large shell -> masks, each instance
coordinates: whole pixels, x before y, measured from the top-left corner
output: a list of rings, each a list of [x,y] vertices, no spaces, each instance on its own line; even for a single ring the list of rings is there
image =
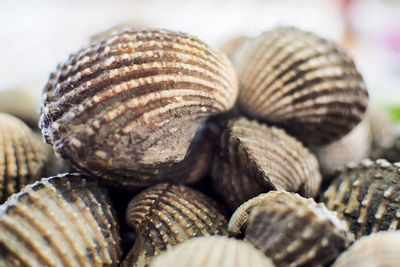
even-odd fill
[[[222,236],[209,236],[205,237],[200,237],[191,239],[175,246],[159,256],[155,258],[151,267],[247,267],[252,266],[273,267],[274,265],[270,259],[265,256],[251,245],[242,241]]]
[[[35,135],[27,125],[19,119],[11,115],[0,113],[0,203],[2,203],[12,194],[19,191],[24,186],[38,179],[42,176],[47,160],[50,155],[45,143],[39,138],[41,137]]]
[[[329,211],[324,205],[315,203],[314,200],[304,198],[297,194],[283,191],[273,191],[258,197],[263,199],[261,204],[259,199],[255,201],[256,207],[252,207],[245,232],[245,239],[251,243],[274,261],[277,266],[322,266],[333,260],[338,254],[349,246],[353,240],[353,236],[348,230],[347,226],[344,221],[340,221],[333,212]],[[241,211],[247,213],[249,204],[244,204],[248,207]],[[241,217],[236,215],[233,219]],[[242,225],[247,223],[242,221]]]
[[[400,229],[400,167],[399,163],[391,164],[385,160],[378,160],[375,162],[367,159],[362,161],[362,163],[354,165],[352,164],[339,175],[322,195],[321,199],[330,210],[335,210],[340,218],[346,220],[350,227],[350,231],[354,233],[357,238],[375,232],[385,230],[393,230]]]
[[[117,225],[105,188],[99,186],[96,182],[84,179],[80,174],[66,174],[53,177],[45,178],[40,181],[26,187],[20,192],[10,197],[7,202],[0,206],[0,262],[8,266],[118,266],[121,254],[119,243],[120,239]]]
[[[128,225],[134,228],[137,234],[137,239],[132,249],[123,263],[123,266],[147,266],[154,256],[171,246],[193,237],[208,235],[227,235],[227,222],[225,218],[218,209],[216,203],[204,195],[194,190],[182,185],[175,185],[164,183],[152,187],[144,191],[135,197],[130,203],[128,207],[126,216]]]
[[[333,267],[362,267],[366,266],[373,267],[398,267],[400,263],[400,231],[393,232],[379,232],[361,238],[357,241],[347,250],[341,254],[332,266]]]
[[[223,196],[225,200],[232,209],[237,208],[240,204],[261,193],[266,192],[272,189],[280,189],[289,191],[298,192],[305,196],[315,196],[318,192],[321,179],[318,163],[316,159],[301,143],[285,133],[284,131],[274,127],[269,127],[257,122],[242,118],[230,120],[225,128],[221,137],[219,152],[216,157],[213,172],[213,177],[218,190]]]
[[[360,122],[367,106],[368,96],[364,83],[352,60],[340,49],[336,45],[313,34],[294,28],[283,27],[264,33],[256,38],[248,40],[237,53],[235,60],[240,82],[240,95],[238,101],[240,109],[250,117],[257,118],[280,125],[307,145],[322,145],[335,141],[347,133]]]
[[[52,74],[44,90],[40,124],[45,140],[53,145],[56,152],[67,159],[83,172],[95,175],[117,186],[131,187],[152,185],[160,181],[169,168],[184,159],[195,133],[206,119],[211,115],[229,110],[236,100],[238,88],[235,74],[228,59],[222,54],[195,38],[185,34],[162,30],[132,30],[124,31],[97,41],[73,55]]]

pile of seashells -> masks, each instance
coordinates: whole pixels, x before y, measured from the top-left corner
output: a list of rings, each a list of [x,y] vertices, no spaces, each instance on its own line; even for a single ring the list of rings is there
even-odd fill
[[[389,125],[382,125],[383,119],[370,108],[367,113],[368,94],[362,78],[351,58],[338,46],[311,33],[289,27],[279,27],[254,38],[240,37],[227,46],[227,56],[194,37],[183,33],[154,29],[126,29],[94,39],[88,46],[73,54],[52,73],[43,91],[39,125],[44,139],[53,149],[40,140],[37,133],[14,116],[0,113],[0,229],[0,266],[316,266],[366,266],[397,266],[400,259],[400,208],[400,163],[394,163],[399,151]],[[390,161],[383,159],[367,159],[372,155],[391,155]]]

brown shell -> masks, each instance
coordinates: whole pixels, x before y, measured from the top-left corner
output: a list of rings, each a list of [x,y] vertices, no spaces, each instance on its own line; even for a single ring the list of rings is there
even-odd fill
[[[27,184],[31,183],[43,176],[42,175],[50,154],[46,144],[41,139],[39,136],[35,135],[27,125],[19,119],[11,115],[0,113],[0,203],[2,203],[12,194],[18,191]]]
[[[347,221],[351,231],[356,235],[356,238],[375,232],[385,230],[393,230],[400,229],[400,163],[391,164],[385,160],[372,161],[368,159],[362,161],[362,163],[348,165],[346,169],[338,175],[326,191],[321,195],[321,199],[326,205],[328,209],[337,211],[338,216]]]
[[[199,237],[188,240],[173,247],[155,258],[151,266],[152,267],[245,267],[254,266],[271,267],[275,266],[272,261],[251,245],[249,243],[223,236],[208,236],[206,237]]]
[[[245,239],[251,243],[274,261],[277,266],[322,266],[333,260],[339,253],[347,248],[353,240],[353,236],[348,230],[347,226],[344,221],[340,221],[336,216],[334,212],[328,211],[324,205],[315,203],[314,200],[304,198],[297,194],[283,191],[271,191],[263,196],[262,204],[257,201],[256,206],[251,210],[246,229]]]
[[[137,235],[137,239],[133,247],[124,261],[122,266],[147,266],[154,256],[165,250],[170,246],[182,242],[187,239],[194,237],[206,235],[227,235],[227,221],[213,201],[204,195],[183,185],[175,185],[164,183],[152,187],[144,191],[135,197],[129,204],[126,215],[128,225],[135,229]]]
[[[361,76],[349,56],[332,42],[323,39],[312,33],[289,27],[282,27],[265,33],[244,43],[235,57],[235,63],[238,73],[240,84],[240,94],[238,101],[240,109],[249,117],[261,119],[278,125],[286,129],[291,134],[297,137],[307,145],[320,145],[327,144],[336,140],[348,133],[352,128],[360,122],[367,106],[368,94]]]
[[[168,179],[163,178],[170,168],[184,159],[195,133],[209,116],[229,110],[235,102],[238,92],[237,80],[233,69],[228,59],[222,54],[195,38],[185,34],[164,30],[139,30],[131,29],[109,36],[104,39],[95,41],[90,45],[74,54],[51,75],[43,93],[40,124],[45,140],[53,145],[55,151],[68,160],[84,173],[95,175],[116,186],[127,187],[148,186]],[[185,182],[183,176],[180,182]]]
[[[298,192],[305,196],[314,196],[318,193],[321,177],[317,160],[299,141],[288,135],[283,130],[273,127],[269,127],[254,121],[250,121],[244,118],[230,120],[224,130],[221,137],[219,150],[216,156],[213,171],[213,176],[217,189],[222,195],[229,206],[233,209],[237,208],[240,204],[261,193],[277,189]]]
[[[333,267],[362,267],[366,266],[375,267],[398,267],[400,262],[400,231],[392,231],[388,232],[379,232],[361,238],[357,241],[347,250],[341,254],[332,266]]]
[[[44,179],[26,187],[20,192],[11,196],[0,208],[0,262],[8,266],[117,266],[121,255],[118,228],[106,190],[93,181],[87,180],[79,174],[65,174]]]

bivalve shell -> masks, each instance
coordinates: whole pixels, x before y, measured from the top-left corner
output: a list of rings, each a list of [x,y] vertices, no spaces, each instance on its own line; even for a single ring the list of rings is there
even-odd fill
[[[145,30],[131,29],[108,36],[104,39],[96,40],[87,47],[74,54],[53,73],[44,89],[42,101],[40,126],[45,140],[53,146],[56,152],[84,173],[94,175],[115,186],[126,187],[148,186],[158,183],[168,169],[184,159],[195,133],[208,117],[228,110],[234,105],[238,92],[238,86],[234,70],[226,56],[193,37],[185,34],[164,30]]]
[[[276,124],[286,129],[291,134],[297,137],[307,145],[324,145],[339,139],[347,133],[360,122],[367,106],[368,96],[363,80],[352,60],[339,48],[333,43],[308,32],[288,27],[280,27],[245,42],[237,53],[234,60],[238,73],[240,84],[240,95],[238,99],[239,107],[246,115]]]
[[[135,229],[137,235],[137,239],[133,247],[124,261],[122,266],[146,266],[151,262],[152,258],[169,247],[190,238],[207,235],[227,235],[227,222],[225,217],[218,209],[216,203],[201,193],[182,185],[175,185],[164,183],[152,187],[144,191],[135,197],[129,204],[126,215],[128,225]]]
[[[93,181],[87,180],[79,174],[65,174],[47,178],[27,186],[20,192],[11,196],[0,208],[0,262],[8,266],[117,266],[120,260],[121,252],[119,246],[120,240],[118,229],[106,190]]]
[[[222,236],[208,236],[206,237],[199,237],[188,240],[171,248],[164,253],[156,257],[151,267],[246,267],[251,266],[270,267],[274,266],[273,262],[250,244],[246,242]]]
[[[250,121],[244,118],[230,120],[227,124],[222,134],[219,149],[215,158],[215,163],[213,169],[213,178],[217,188],[229,206],[234,209],[247,200],[261,193],[271,190],[284,190],[298,192],[305,196],[315,196],[318,192],[321,180],[318,163],[316,159],[301,143],[278,128],[266,126],[255,121]]]

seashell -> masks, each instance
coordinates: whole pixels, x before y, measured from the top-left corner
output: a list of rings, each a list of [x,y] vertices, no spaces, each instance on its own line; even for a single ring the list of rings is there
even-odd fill
[[[274,265],[272,261],[252,246],[246,242],[223,236],[208,236],[206,237],[199,237],[188,240],[173,247],[155,258],[151,266],[152,267],[243,267],[254,266],[273,267]]]
[[[400,162],[400,135],[396,137],[395,138],[392,143],[391,146],[387,147],[383,146],[377,147],[371,152],[371,158],[376,160],[377,159],[383,158],[389,161],[390,162]]]
[[[46,166],[49,155],[49,152],[46,147],[46,144],[41,141],[39,137],[35,135],[27,125],[19,119],[11,115],[3,113],[0,113],[0,203],[2,203],[12,194],[18,191],[27,184],[31,183],[41,177]]]
[[[256,200],[244,204],[244,208],[240,207],[235,213],[239,213],[246,214],[251,209],[248,221],[243,220],[243,216],[234,213],[229,226],[236,225],[239,229],[247,223],[245,234],[245,239],[263,252],[266,256],[270,257],[277,266],[321,266],[325,265],[334,259],[338,254],[349,246],[353,240],[353,236],[348,230],[347,224],[336,217],[335,213],[330,211],[322,204],[315,203],[313,199],[306,199],[297,194],[283,191],[272,191],[256,198]]]
[[[362,267],[366,266],[375,267],[398,267],[400,260],[400,231],[379,232],[361,238],[357,241],[347,250],[341,254],[332,266],[333,267],[345,267],[349,266],[356,267]]]
[[[244,118],[230,120],[227,124],[222,134],[218,153],[215,158],[215,163],[212,174],[218,191],[222,195],[229,206],[234,209],[247,200],[261,193],[271,190],[284,190],[298,192],[305,196],[315,196],[318,192],[321,179],[318,163],[316,159],[301,143],[285,133],[283,130],[273,127],[269,127],[254,121],[250,121]]]
[[[382,108],[371,103],[368,107],[366,114],[366,118],[369,122],[371,130],[373,137],[373,146],[376,148],[388,148],[392,146],[396,137],[395,129],[392,125],[391,120],[388,113]],[[387,157],[380,157],[383,158]]]
[[[347,133],[360,122],[367,107],[368,95],[363,81],[351,58],[332,42],[323,39],[312,33],[289,27],[280,27],[245,42],[237,53],[234,60],[240,83],[240,95],[238,99],[239,108],[249,117],[264,120],[283,127],[292,135],[297,137],[307,145],[324,145],[339,139]]]
[[[152,187],[142,192],[133,199],[128,206],[126,216],[128,225],[135,229],[137,236],[136,242],[124,261],[122,266],[146,266],[151,262],[152,258],[170,246],[182,242],[187,239],[205,235],[227,235],[227,222],[224,216],[218,209],[217,205],[210,199],[201,193],[182,185],[175,185],[164,183]]]
[[[55,151],[84,173],[94,175],[113,185],[123,187],[140,187],[152,185],[162,180],[166,172],[184,159],[195,133],[209,116],[229,110],[236,100],[238,89],[235,73],[228,59],[222,54],[192,36],[165,30],[137,30],[133,29],[120,32],[97,41],[73,55],[52,74],[44,90],[40,125],[45,140],[53,145]]]
[[[235,54],[241,46],[248,38],[247,36],[243,35],[238,35],[226,41],[221,47],[221,51],[225,53],[229,58],[233,60],[235,56]]]
[[[105,188],[100,186],[96,182],[86,179],[79,174],[75,173],[46,178],[27,186],[20,192],[11,196],[0,208],[0,262],[6,266],[117,266],[121,253],[119,248],[120,238],[118,232],[118,226]]]
[[[347,221],[351,232],[355,234],[356,238],[375,232],[385,230],[395,230],[400,228],[400,163],[392,164],[385,160],[372,161],[367,159],[358,164],[350,164],[343,172],[339,174],[325,192],[321,195],[321,199],[326,205],[328,209],[337,211],[338,216]]]

